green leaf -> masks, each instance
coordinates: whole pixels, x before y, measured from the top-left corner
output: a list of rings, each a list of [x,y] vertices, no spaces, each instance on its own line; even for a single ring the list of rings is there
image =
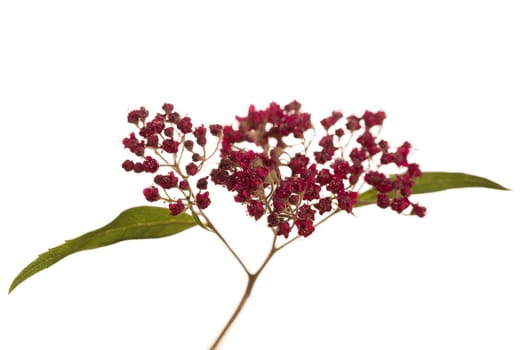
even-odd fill
[[[184,214],[180,214],[176,216],[171,216],[166,208],[143,206],[128,209],[123,212],[109,224],[98,229],[87,233],[71,240],[67,240],[61,245],[50,249],[46,252],[40,255],[20,272],[13,281],[9,289],[9,294],[21,283],[33,275],[44,269],[49,267],[69,255],[85,250],[98,248],[110,245],[125,240],[158,238],[170,236],[195,226],[195,221],[190,215]]]
[[[497,183],[482,177],[463,173],[449,172],[425,172],[421,177],[417,178],[415,184],[412,189],[412,194],[418,194],[434,192],[458,188],[479,187],[502,190],[509,190]],[[371,189],[359,194],[357,206],[362,206],[375,203],[377,191],[375,189]]]

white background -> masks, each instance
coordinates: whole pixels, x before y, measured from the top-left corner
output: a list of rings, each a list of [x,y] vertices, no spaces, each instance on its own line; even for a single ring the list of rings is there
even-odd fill
[[[339,108],[347,115],[382,108],[388,115],[382,135],[396,144],[408,139],[417,149],[412,156],[425,170],[458,171],[484,176],[512,189],[511,193],[484,189],[465,189],[418,196],[429,213],[423,220],[369,207],[356,211],[357,217],[340,215],[318,229],[314,235],[287,248],[270,263],[248,303],[223,344],[224,349],[525,349],[525,242],[523,224],[523,100],[525,96],[524,12],[519,1],[456,1],[304,2],[279,1],[84,2],[64,1],[3,1],[0,6],[1,213],[0,217],[0,349],[206,349],[236,306],[245,282],[242,272],[215,236],[197,228],[167,239],[124,243],[100,250],[78,253],[29,279],[8,296],[6,291],[17,272],[48,248],[107,223],[125,208],[147,204],[141,193],[152,178],[125,173],[119,166],[127,156],[120,141],[132,131],[126,121],[127,112],[143,105],[156,112],[164,102],[173,102],[180,113],[189,115],[198,123],[233,121],[234,115],[243,115],[251,103],[262,109],[272,101],[285,104],[297,98],[317,121]],[[244,209],[225,197],[209,211],[251,267],[255,268],[270,244],[270,232],[246,217]]]

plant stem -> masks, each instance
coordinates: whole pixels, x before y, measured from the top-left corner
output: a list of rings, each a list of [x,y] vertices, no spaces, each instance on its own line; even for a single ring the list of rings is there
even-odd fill
[[[264,269],[271,258],[276,252],[283,247],[276,247],[276,241],[277,237],[274,231],[272,246],[267,256],[263,262],[258,270],[254,273],[250,273],[245,269],[246,274],[247,272],[248,281],[243,295],[237,307],[219,335],[216,339],[213,344],[210,348],[210,350],[215,350],[218,346],[240,313],[249,297],[257,280],[261,273]],[[227,245],[225,241],[223,242]]]
[[[234,312],[225,326],[219,335],[214,342],[210,349],[211,350],[215,350],[237,317],[244,306],[249,297],[257,279],[258,275],[253,275],[249,274],[248,278],[248,282],[245,290],[241,300]]]
[[[212,232],[216,234],[216,235],[223,243],[238,262],[246,273],[246,274],[250,275],[250,273],[247,267],[237,254],[220,233],[217,228],[216,228],[208,217],[203,210],[200,210],[201,215],[204,217],[207,222],[206,224],[211,231]]]

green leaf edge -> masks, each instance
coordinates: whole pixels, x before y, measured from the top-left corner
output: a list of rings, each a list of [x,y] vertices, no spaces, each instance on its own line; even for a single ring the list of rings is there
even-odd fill
[[[424,172],[422,176],[416,179],[415,183],[412,189],[412,194],[419,194],[428,193],[460,188],[478,187],[501,190],[509,190],[509,189],[493,181],[483,177],[459,172]],[[376,203],[377,190],[371,189],[359,194],[358,198],[358,202],[354,207],[358,207]]]
[[[125,240],[144,239],[149,239],[167,237],[188,229],[196,225],[195,220],[189,215],[183,213],[176,216],[171,216],[166,208],[147,206],[140,206],[127,209],[121,213],[112,221],[108,224],[98,229],[91,231],[71,240],[67,240],[62,244],[53,248],[48,249],[48,251],[41,254],[32,262],[23,269],[14,279],[9,289],[9,294],[20,284],[35,274],[51,266],[69,255],[85,250],[94,249],[114,244]]]

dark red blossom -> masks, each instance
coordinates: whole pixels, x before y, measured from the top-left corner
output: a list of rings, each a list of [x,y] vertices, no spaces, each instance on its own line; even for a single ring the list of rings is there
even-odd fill
[[[349,213],[352,211],[353,207],[357,202],[358,193],[357,192],[349,191],[342,191],[337,194],[337,200],[339,209],[344,210]]]
[[[318,209],[320,215],[321,215],[332,210],[332,199],[329,197],[324,197],[319,200],[319,202],[314,205],[316,209]]]
[[[325,185],[329,184],[332,179],[333,176],[328,169],[321,169],[318,173],[316,179],[317,183],[318,183],[321,185]]]
[[[302,154],[297,153],[290,161],[289,166],[290,167],[292,171],[292,175],[299,174],[303,168],[304,170],[309,162],[309,158]]]
[[[198,170],[198,166],[194,163],[188,163],[190,164],[186,165],[186,171],[188,175],[192,176],[196,174],[197,174]]]
[[[282,235],[286,238],[288,238],[291,231],[291,228],[289,223],[287,222],[282,222],[278,224],[277,235]]]
[[[340,119],[343,117],[342,113],[338,111],[333,111],[331,116],[323,119],[321,121],[322,126],[327,130],[332,126]]]
[[[344,129],[340,128],[339,128],[335,130],[335,135],[340,138],[344,136],[346,132],[345,131]]]
[[[181,143],[172,139],[165,139],[162,144],[162,149],[168,153],[177,153],[180,144]]]
[[[156,175],[154,178],[154,182],[162,188],[164,189],[168,189],[176,187],[178,183],[178,179],[172,170],[168,175]]]
[[[179,182],[179,188],[182,190],[189,190],[190,188],[189,182],[187,180],[183,180]]]
[[[122,164],[122,168],[128,172],[133,170],[134,168],[134,162],[130,160],[125,160]]]
[[[379,207],[384,209],[389,207],[390,205],[390,198],[388,194],[384,193],[378,193],[377,196],[377,202],[376,202]]]
[[[265,212],[265,210],[264,206],[261,201],[257,200],[251,200],[247,205],[247,209],[249,216],[255,217],[255,221],[256,220],[260,219]]]
[[[194,142],[191,140],[185,140],[183,144],[185,149],[186,149],[191,152],[193,150]]]
[[[201,146],[205,146],[206,144],[206,131],[207,133],[206,127],[202,126],[198,126],[200,127],[196,127],[193,133],[196,139],[197,144]]]
[[[163,111],[167,114],[172,113],[174,109],[174,105],[170,103],[164,103],[162,107]]]
[[[154,173],[159,169],[159,164],[156,159],[155,159],[150,156],[146,156],[144,161],[142,164],[143,169],[145,172]]]
[[[201,178],[197,181],[196,186],[198,189],[202,190],[206,190],[208,186],[208,176]]]
[[[152,187],[145,188],[143,191],[143,194],[147,201],[153,202],[156,201],[160,199],[159,191],[157,190],[159,189],[154,186],[150,186]]]
[[[138,110],[134,110],[129,112],[127,118],[129,123],[136,124],[140,121],[140,122],[144,122],[147,117],[149,113],[144,107],[142,107]]]
[[[163,132],[166,137],[171,138],[173,137],[174,133],[174,128],[170,126],[170,127],[165,128]]]
[[[168,207],[169,209],[170,215],[176,216],[177,215],[183,212],[186,208],[181,199],[177,199],[174,203],[170,203]]]
[[[219,136],[221,133],[222,129],[222,125],[218,124],[213,124],[209,126],[210,131],[211,135],[215,136]]]
[[[165,126],[163,117],[158,116],[153,119],[153,120],[149,122],[142,128],[141,129],[139,133],[142,137],[146,137],[157,134],[160,134],[163,130]]]
[[[361,128],[360,121],[361,119],[355,116],[356,115],[352,115],[348,117],[347,118],[347,122],[345,126],[351,132],[353,132],[360,129]]]
[[[129,137],[123,139],[123,143],[124,147],[128,149],[133,153],[138,156],[143,156],[144,154],[145,149],[145,145],[144,141],[139,141],[136,137],[134,133],[130,133]]]
[[[410,151],[411,146],[409,142],[404,142],[401,146],[397,148],[397,151],[393,154],[394,158],[394,162],[395,162],[397,166],[408,166],[407,157]]]
[[[152,147],[156,148],[158,147],[159,139],[157,134],[155,134],[147,136],[147,140],[146,145],[148,147]]]
[[[423,217],[426,215],[426,208],[417,204],[413,204],[411,214],[422,218]]]
[[[386,115],[383,111],[379,111],[375,113],[366,110],[362,117],[365,123],[365,127],[368,129],[374,126],[382,125],[383,122],[386,117]]]
[[[363,146],[363,148],[367,151],[370,156],[372,156],[380,152],[380,148],[375,141],[375,138],[370,131],[366,130],[365,131],[365,132],[358,137],[356,141]]]
[[[192,125],[191,118],[186,116],[186,117],[181,118],[177,123],[176,125],[179,130],[184,134],[191,133],[192,129]]]
[[[133,171],[136,173],[140,173],[144,171],[143,168],[143,167],[142,163],[138,162],[134,163]]]
[[[344,179],[347,177],[350,172],[350,167],[349,163],[345,160],[340,158],[334,160],[330,166],[333,170],[334,174],[337,178]]]
[[[296,228],[297,227],[299,236],[307,237],[311,234],[312,234],[315,228],[313,222],[314,221],[306,220],[296,220],[295,223]]]
[[[199,209],[205,209],[211,204],[211,200],[209,198],[209,192],[205,192],[201,193],[197,193],[196,198],[196,204]]]
[[[399,197],[392,199],[391,206],[392,210],[393,210],[399,213],[403,212],[404,210],[410,206],[410,204],[409,200],[405,197]]]

